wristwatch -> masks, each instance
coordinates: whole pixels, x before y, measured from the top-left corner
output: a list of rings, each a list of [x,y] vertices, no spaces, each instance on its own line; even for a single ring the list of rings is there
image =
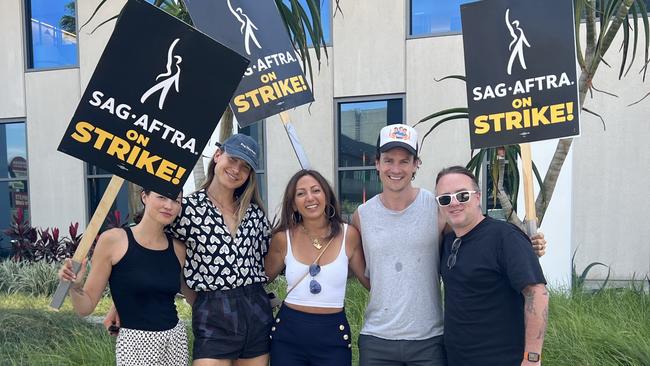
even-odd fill
[[[525,359],[530,362],[540,362],[541,358],[539,353],[531,352],[526,352],[525,355]]]

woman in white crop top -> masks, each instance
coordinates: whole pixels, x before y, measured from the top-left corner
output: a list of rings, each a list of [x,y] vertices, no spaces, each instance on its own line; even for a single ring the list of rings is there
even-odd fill
[[[359,233],[354,227],[343,223],[338,202],[330,185],[321,174],[313,170],[301,170],[291,178],[285,190],[280,221],[274,229],[269,252],[265,259],[265,271],[271,282],[285,268],[288,285],[288,295],[276,317],[271,334],[271,366],[293,365],[343,366],[351,365],[351,334],[343,307],[348,267],[365,288],[371,287],[368,278],[364,276],[365,264]]]

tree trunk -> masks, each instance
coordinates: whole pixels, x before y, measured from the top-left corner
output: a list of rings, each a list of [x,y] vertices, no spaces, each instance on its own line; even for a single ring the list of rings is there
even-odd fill
[[[582,71],[579,82],[579,96],[581,109],[584,104],[585,97],[587,92],[591,86],[592,79],[605,54],[613,41],[628,13],[630,8],[635,0],[623,0],[620,5],[615,16],[601,40],[600,44],[595,45],[595,37],[589,35],[595,34],[595,22],[587,21],[587,27],[592,29],[587,29],[588,39],[586,61],[586,68]],[[541,226],[546,211],[558,180],[561,169],[571,146],[572,142],[572,138],[567,138],[559,141],[555,152],[544,179],[543,187],[547,201],[543,200],[541,191],[536,200],[536,210],[538,221],[538,226]]]
[[[523,224],[513,209],[512,203],[510,197],[505,193],[504,186],[505,165],[506,159],[503,157],[497,157],[498,165],[497,195],[498,199],[504,212],[505,217],[507,221],[518,226],[521,230],[525,232],[525,228]]]
[[[219,139],[222,144],[228,137],[232,136],[233,132],[233,122],[234,116],[230,106],[224,111],[224,113],[220,121],[220,130]]]

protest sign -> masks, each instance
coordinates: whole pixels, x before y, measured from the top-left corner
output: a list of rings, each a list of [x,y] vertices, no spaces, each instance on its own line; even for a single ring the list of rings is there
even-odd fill
[[[136,184],[173,198],[177,196],[225,109],[249,62],[246,58],[186,24],[142,0],[129,0],[119,16],[116,26],[60,144],[58,150],[100,167]]]
[[[238,122],[242,127],[287,110],[313,101],[313,95],[306,81],[297,55],[291,43],[286,27],[283,23],[274,1],[270,0],[184,0],[195,26],[216,40],[250,58],[251,61],[230,103],[231,107]]]
[[[579,135],[579,108],[574,25],[574,14],[571,0],[485,0],[461,5],[469,114],[471,149],[522,143]]]

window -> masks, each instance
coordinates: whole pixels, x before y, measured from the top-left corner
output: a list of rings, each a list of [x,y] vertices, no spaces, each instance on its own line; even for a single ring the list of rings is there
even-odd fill
[[[27,44],[27,66],[31,69],[65,67],[78,66],[77,40],[76,9],[76,0],[25,0],[25,5]]]
[[[449,34],[460,33],[462,28],[461,24],[460,5],[466,3],[471,2],[476,0],[447,0],[443,1],[421,0],[410,0],[409,29],[409,35],[414,36]]]
[[[332,44],[331,35],[331,18],[330,14],[331,10],[331,0],[320,0],[320,9],[321,25],[325,42],[328,46]],[[312,20],[310,14],[308,6],[306,0],[298,0],[299,4],[304,8],[306,13],[310,20]],[[313,47],[313,42],[309,34],[306,30],[307,44],[311,47]],[[287,6],[291,7],[290,0],[282,0]]]
[[[404,119],[403,102],[402,96],[388,99],[375,100],[337,101],[338,153],[338,189],[343,215],[351,215],[358,206],[375,195],[381,192],[381,183],[375,168],[376,144],[381,128],[390,124],[403,123]]]
[[[113,175],[109,172],[91,164],[87,164],[87,182],[88,204],[88,222],[91,219]],[[110,225],[121,224],[128,220],[132,222],[133,218],[129,214],[129,182],[125,181],[122,186],[117,196],[110,209],[103,226]],[[117,222],[115,214],[119,212],[119,222]]]
[[[252,137],[258,144],[260,152],[258,160],[258,169],[256,170],[258,186],[262,199],[266,207],[268,201],[267,190],[266,172],[265,169],[266,165],[265,160],[265,134],[264,132],[265,120],[262,120],[246,127],[240,128],[238,132]]]
[[[13,216],[21,209],[25,220],[30,220],[30,214],[28,188],[28,172],[25,122],[8,122],[6,123],[0,123],[0,228],[4,229],[9,228],[13,220]],[[9,255],[11,247],[10,238],[0,231],[0,257]]]

